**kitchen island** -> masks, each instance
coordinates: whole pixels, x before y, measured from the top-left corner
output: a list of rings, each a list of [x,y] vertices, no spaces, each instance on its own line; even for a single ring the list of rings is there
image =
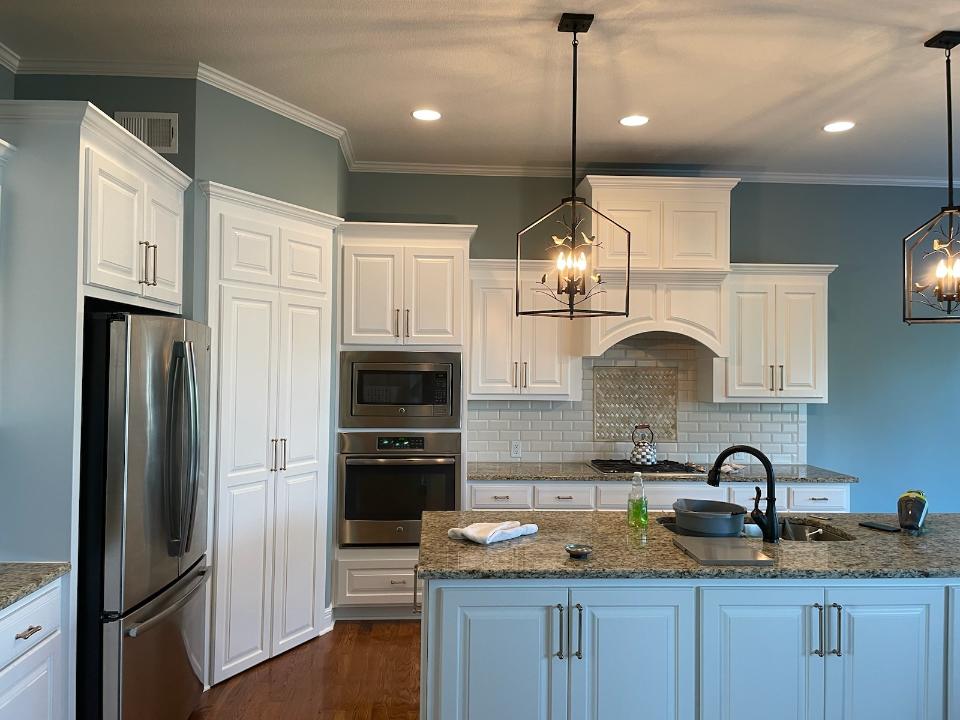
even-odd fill
[[[882,533],[858,526],[863,519],[896,523],[892,515],[836,515],[827,521],[804,519],[849,540],[767,543],[743,540],[774,559],[770,567],[702,566],[674,546],[674,535],[653,516],[646,535],[627,527],[624,512],[500,512],[495,518],[538,523],[538,534],[485,547],[447,538],[447,528],[495,519],[487,512],[424,513],[418,575],[423,584],[422,717],[428,720],[482,718],[732,718],[753,707],[775,718],[913,718],[921,720],[960,718],[960,619],[960,515],[931,515],[924,537]],[[595,549],[587,560],[574,560],[562,549],[566,543],[588,543]]]

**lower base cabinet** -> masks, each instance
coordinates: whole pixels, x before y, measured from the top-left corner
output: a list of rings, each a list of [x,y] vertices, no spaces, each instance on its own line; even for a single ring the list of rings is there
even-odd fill
[[[62,680],[61,657],[62,635],[58,632],[46,639],[0,672],[0,720],[59,720],[65,716],[62,707]]]
[[[705,588],[701,596],[701,720],[734,720],[742,715],[744,707],[776,708],[777,718],[803,720],[874,720],[887,717],[902,720],[941,720],[944,712],[944,654],[945,600],[943,587],[869,587]]]
[[[439,632],[429,672],[433,673],[425,716],[435,720],[513,718],[552,720],[615,720],[642,715],[645,720],[693,720],[695,709],[695,590],[691,588],[441,588],[436,596],[437,618],[427,622]]]

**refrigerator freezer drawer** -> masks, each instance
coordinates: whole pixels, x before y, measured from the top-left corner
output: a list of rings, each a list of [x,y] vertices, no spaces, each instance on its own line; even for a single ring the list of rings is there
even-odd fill
[[[123,619],[104,625],[104,720],[187,720],[198,702],[203,689],[203,659],[205,632],[205,586],[207,577],[204,559],[200,565],[188,573],[175,585],[150,603]]]

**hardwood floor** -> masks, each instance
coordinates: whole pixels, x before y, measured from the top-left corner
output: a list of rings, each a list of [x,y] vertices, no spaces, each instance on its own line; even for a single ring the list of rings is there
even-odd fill
[[[339,621],[331,632],[215,686],[205,694],[190,720],[416,720],[418,716],[420,625],[414,621],[387,622]]]

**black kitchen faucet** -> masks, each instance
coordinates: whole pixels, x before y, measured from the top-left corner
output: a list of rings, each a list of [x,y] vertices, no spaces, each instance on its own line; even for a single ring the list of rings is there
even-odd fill
[[[780,541],[780,525],[776,509],[775,484],[775,477],[773,468],[770,460],[763,452],[751,446],[743,445],[734,445],[721,452],[708,473],[707,482],[710,486],[718,487],[720,483],[721,468],[725,460],[730,456],[737,453],[743,453],[751,455],[759,460],[763,466],[766,474],[767,491],[766,496],[766,512],[762,513],[759,508],[761,497],[761,489],[757,485],[754,506],[751,517],[760,528],[765,542],[776,543]]]

